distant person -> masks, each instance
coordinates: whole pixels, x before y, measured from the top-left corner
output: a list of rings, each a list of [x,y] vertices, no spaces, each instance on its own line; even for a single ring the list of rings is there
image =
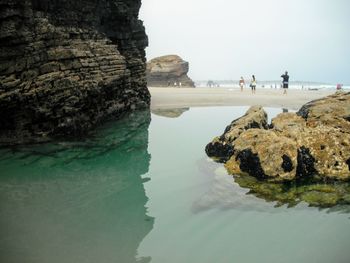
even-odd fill
[[[251,80],[250,85],[252,92],[252,94],[255,94],[256,92],[256,82],[255,75],[252,75],[252,79]]]
[[[283,87],[284,91],[283,94],[287,94],[287,91],[289,83],[289,76],[287,71],[286,70],[285,74],[281,75],[281,78],[283,78],[283,82],[281,83],[283,83]]]
[[[242,92],[245,85],[245,82],[242,76],[239,81],[239,85],[241,89],[241,93]]]

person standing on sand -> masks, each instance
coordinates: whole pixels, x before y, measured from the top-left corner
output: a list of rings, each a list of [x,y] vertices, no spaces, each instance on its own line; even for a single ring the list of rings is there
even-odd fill
[[[239,85],[241,89],[241,93],[242,92],[245,85],[245,82],[242,76],[239,81]]]
[[[256,82],[255,75],[252,75],[252,79],[251,80],[250,85],[252,92],[252,94],[255,94],[256,92]]]
[[[286,70],[284,75],[281,75],[281,78],[283,78],[283,87],[284,91],[283,94],[287,94],[287,91],[289,83],[289,76],[287,71]]]

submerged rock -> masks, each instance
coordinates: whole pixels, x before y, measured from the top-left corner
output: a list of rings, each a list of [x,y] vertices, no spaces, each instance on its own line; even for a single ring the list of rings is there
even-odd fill
[[[169,86],[184,87],[195,87],[194,83],[187,75],[189,68],[189,63],[185,61],[177,55],[167,55],[151,59],[147,64],[147,81],[149,86],[156,87],[165,87]]]
[[[330,179],[345,180],[350,180],[350,93],[339,93],[316,101],[311,102],[305,105],[296,113],[282,113],[272,120],[271,126],[267,125],[265,111],[260,107],[253,107],[241,118],[232,122],[221,136],[216,138],[205,147],[208,156],[225,162],[225,166],[230,174],[249,175],[257,178],[276,182],[298,180],[326,180]]]
[[[109,117],[118,117],[125,112],[140,108],[149,108],[150,98],[146,83],[146,69],[145,48],[148,42],[142,22],[138,18],[138,12],[141,4],[141,0],[101,0],[72,1],[64,0],[59,1],[49,0],[10,0],[1,2],[0,23],[0,114],[1,121],[0,132],[0,144],[14,144],[31,141],[45,141],[56,136],[79,136]]]
[[[234,180],[240,187],[248,189],[250,191],[246,194],[251,194],[268,202],[275,202],[275,206],[287,205],[289,207],[293,207],[302,202],[304,202],[310,206],[322,208],[329,208],[339,206],[345,206],[339,208],[339,211],[349,212],[350,198],[350,184],[347,182],[333,182],[329,183],[319,182],[309,182],[305,184],[293,182],[285,183],[284,184],[271,182],[264,180],[263,181],[249,175],[243,176],[235,176]]]

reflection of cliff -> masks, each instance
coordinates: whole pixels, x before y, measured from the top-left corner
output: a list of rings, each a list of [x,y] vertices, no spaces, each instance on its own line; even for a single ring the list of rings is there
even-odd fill
[[[148,172],[151,155],[147,152],[148,142],[148,129],[150,118],[150,112],[137,112],[118,122],[110,123],[87,141],[81,142],[62,143],[23,148],[16,151],[1,150],[0,170],[8,172],[0,174],[0,232],[0,249],[1,257],[4,262],[64,262],[149,262],[150,258],[137,259],[137,249],[142,240],[153,228],[154,218],[148,216],[146,206],[147,199],[143,184],[146,180],[140,176]]]
[[[176,118],[180,117],[183,113],[189,110],[189,108],[174,108],[172,109],[156,109],[152,110],[152,113],[156,115],[171,118]]]

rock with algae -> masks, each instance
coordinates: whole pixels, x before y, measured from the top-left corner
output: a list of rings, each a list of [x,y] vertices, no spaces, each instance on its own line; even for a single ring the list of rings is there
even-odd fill
[[[221,136],[216,138],[206,146],[206,151],[209,156],[217,160],[225,162],[225,166],[230,174],[248,174],[257,178],[272,181],[284,181],[318,179],[329,180],[327,179],[350,180],[350,93],[338,93],[322,99],[311,102],[305,105],[296,113],[282,113],[272,120],[271,125],[267,126],[267,115],[262,107],[253,107],[241,118],[232,122]]]

